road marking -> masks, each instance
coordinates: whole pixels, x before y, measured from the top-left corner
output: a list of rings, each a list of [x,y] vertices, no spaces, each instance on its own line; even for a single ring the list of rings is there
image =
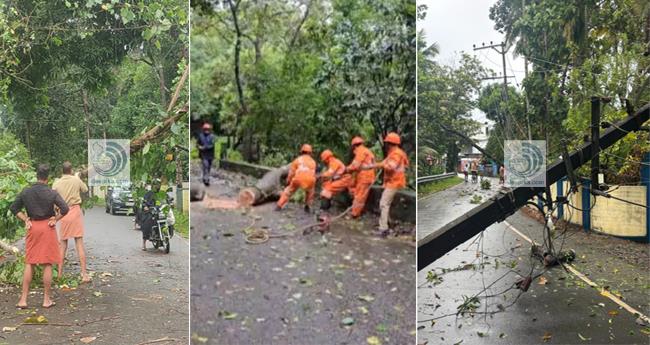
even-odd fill
[[[632,314],[640,318],[649,325],[650,323],[650,318],[634,308],[629,305],[616,296],[612,294],[605,289],[599,286],[582,273],[575,268],[572,264],[565,264],[564,266],[574,275],[582,280],[587,284],[596,289],[600,291],[600,295],[606,297],[626,310]],[[531,244],[537,244],[512,225],[507,221],[504,221],[504,222],[508,229],[509,229]]]

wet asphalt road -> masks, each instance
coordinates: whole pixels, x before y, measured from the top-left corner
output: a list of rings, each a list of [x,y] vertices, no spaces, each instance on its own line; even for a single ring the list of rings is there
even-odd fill
[[[482,190],[479,183],[463,182],[450,188],[418,199],[418,216],[417,239],[419,240],[479,205],[470,203],[470,201],[474,195],[480,195],[483,201],[488,199],[497,193],[500,187],[497,178],[487,178],[491,183],[491,188],[488,190]],[[465,178],[460,173],[458,177]]]
[[[298,205],[291,203],[283,213],[275,213],[273,202],[261,205],[248,212],[237,209],[209,209],[200,201],[192,204],[192,324],[193,344],[226,344],[230,345],[283,344],[308,345],[337,344],[366,344],[369,338],[375,337],[383,344],[415,344],[415,283],[413,277],[415,270],[415,249],[408,243],[396,238],[382,239],[369,234],[376,225],[375,217],[367,217],[362,221],[342,221],[332,225],[327,244],[323,245],[319,234],[303,235],[297,232],[299,228],[314,221],[314,215],[306,215]],[[243,176],[218,172],[218,178],[207,193],[214,198],[235,199],[240,185],[249,182]],[[272,233],[289,233],[293,235],[282,238],[272,238],[264,244],[252,245],[245,243],[243,229],[250,228],[259,229],[266,228]]]
[[[558,267],[544,271],[538,261],[530,258],[530,244],[506,227],[505,223],[499,223],[458,247],[418,273],[418,321],[418,337],[418,344],[503,344],[649,344],[650,338],[643,332],[650,332],[647,326],[638,325],[634,316],[573,275]],[[645,265],[627,255],[648,258],[649,245],[588,233],[579,230],[568,232],[563,249],[574,248],[578,258],[573,265],[596,283],[622,296],[624,301],[647,315],[650,310],[650,279]],[[516,228],[537,243],[542,241],[542,225],[520,211],[506,220]],[[478,295],[480,303],[474,314],[456,317],[457,307],[465,302],[464,296]],[[522,293],[518,290],[507,290],[522,276],[531,274],[531,266],[535,275],[543,272],[542,276],[534,280],[528,292]],[[437,207],[440,214],[453,205],[447,199],[434,197],[439,203],[429,203],[429,207]],[[439,276],[435,283],[426,283],[427,272],[434,269]],[[449,269],[458,268],[458,271],[442,273],[442,268]],[[489,286],[483,294],[484,286]]]
[[[14,307],[19,295],[19,288],[3,288],[0,294],[0,327],[19,327],[16,331],[0,334],[0,344],[81,344],[80,338],[97,337],[91,344],[137,344],[167,337],[171,340],[163,344],[187,344],[189,331],[188,308],[188,241],[177,236],[172,239],[171,254],[151,249],[145,253],[141,249],[141,232],[133,230],[132,217],[107,215],[102,208],[95,208],[87,211],[84,220],[86,229],[85,238],[88,260],[88,268],[95,273],[92,283],[80,286],[75,290],[57,289],[53,295],[57,305],[51,309],[44,310],[39,307],[42,300],[42,289],[37,289],[28,301],[32,309],[18,312]],[[32,313],[45,316],[51,325],[39,326],[20,326],[23,320]],[[74,265],[76,253],[68,249],[67,273],[79,273],[78,266]]]

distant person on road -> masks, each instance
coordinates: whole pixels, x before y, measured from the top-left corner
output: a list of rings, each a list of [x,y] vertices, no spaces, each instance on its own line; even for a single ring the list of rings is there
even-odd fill
[[[63,175],[53,183],[52,189],[59,193],[69,207],[69,211],[67,215],[61,219],[59,230],[59,241],[61,256],[59,264],[58,277],[63,277],[64,265],[69,239],[74,239],[77,253],[79,258],[82,281],[84,283],[90,282],[90,277],[86,270],[86,258],[83,241],[84,231],[84,225],[81,204],[82,200],[81,195],[88,192],[88,188],[84,182],[78,177],[72,174],[72,165],[69,161],[63,162]]]
[[[485,176],[485,165],[481,163],[480,163],[478,167],[479,171],[479,175],[480,181],[482,181],[484,176]]]
[[[464,175],[465,181],[466,182],[468,182],[468,175],[469,165],[470,164],[466,163],[462,165],[462,171]]]
[[[215,136],[212,132],[212,125],[207,122],[203,124],[201,133],[199,133],[197,142],[199,151],[199,155],[201,159],[202,163],[202,180],[205,186],[210,186],[210,175],[212,163],[214,158],[215,148]]]
[[[504,165],[500,165],[499,172],[499,182],[500,184],[504,184],[505,182],[505,169]]]
[[[431,166],[433,165],[433,156],[432,158],[431,154],[427,154],[426,156],[426,160],[428,165]]]
[[[351,146],[354,157],[352,162],[346,168],[346,172],[350,172],[354,174],[353,179],[353,184],[349,191],[353,196],[353,201],[351,213],[352,218],[356,218],[361,216],[364,210],[365,206],[371,187],[375,180],[375,169],[363,169],[375,165],[375,156],[364,144],[364,140],[358,136],[352,139]]]
[[[471,167],[472,183],[476,183],[477,181],[478,169],[478,165],[476,160],[472,160],[474,161],[471,161]]]
[[[37,167],[37,182],[31,186],[24,189],[16,198],[10,207],[11,212],[24,222],[27,231],[25,247],[25,261],[21,296],[16,307],[22,309],[27,308],[27,299],[35,265],[43,265],[43,283],[44,287],[43,308],[49,308],[55,305],[50,296],[52,277],[52,265],[60,263],[60,249],[55,226],[57,222],[69,212],[69,207],[59,193],[48,187],[49,165],[42,164]],[[58,214],[54,206],[58,207]]]
[[[300,151],[300,156],[295,159],[291,164],[287,178],[287,186],[282,193],[281,196],[276,205],[276,210],[282,210],[289,201],[292,195],[299,189],[301,189],[305,191],[304,209],[308,214],[310,211],[315,192],[316,176],[316,162],[311,156],[313,152],[310,144],[303,144]]]
[[[331,150],[327,149],[322,152],[320,156],[322,162],[327,165],[327,170],[320,175],[320,177],[323,181],[320,195],[321,199],[320,210],[327,211],[331,206],[331,201],[334,196],[349,189],[352,183],[352,176],[345,173],[346,166],[342,161],[335,157]]]
[[[381,162],[374,165],[373,167],[383,169],[384,175],[383,191],[380,201],[380,209],[379,232],[381,236],[387,236],[389,232],[389,217],[391,204],[397,192],[406,186],[406,170],[409,165],[408,157],[405,152],[401,149],[401,138],[397,133],[391,132],[386,135],[384,142],[387,154],[385,159]]]

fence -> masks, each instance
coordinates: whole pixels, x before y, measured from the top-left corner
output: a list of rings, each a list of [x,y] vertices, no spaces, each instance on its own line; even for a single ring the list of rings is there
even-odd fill
[[[607,198],[600,196],[594,196],[589,192],[591,180],[584,180],[576,193],[572,194],[568,201],[568,205],[561,205],[553,212],[553,216],[571,223],[579,225],[586,231],[593,231],[637,241],[650,242],[650,199],[650,152],[644,156],[644,161],[641,165],[641,184],[631,186],[610,186],[608,193],[615,197],[646,206],[642,207],[611,198]],[[551,186],[551,193],[554,200],[559,196],[565,196],[570,187],[569,183],[565,177]],[[541,200],[537,200],[538,204],[542,205]]]
[[[452,173],[447,173],[436,175],[427,176],[419,177],[417,179],[417,184],[430,182],[437,181],[447,178],[452,177],[458,175],[454,172],[450,172]]]

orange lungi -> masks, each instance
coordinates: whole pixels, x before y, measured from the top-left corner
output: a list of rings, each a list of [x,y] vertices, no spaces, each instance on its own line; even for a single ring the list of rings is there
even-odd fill
[[[60,221],[60,225],[59,229],[60,233],[60,239],[65,240],[75,238],[83,237],[84,233],[83,216],[82,211],[80,205],[73,205],[69,207],[69,211]]]
[[[44,220],[31,220],[31,228],[27,230],[26,243],[26,264],[57,264],[60,260],[59,244],[55,227],[48,226],[48,219]]]

